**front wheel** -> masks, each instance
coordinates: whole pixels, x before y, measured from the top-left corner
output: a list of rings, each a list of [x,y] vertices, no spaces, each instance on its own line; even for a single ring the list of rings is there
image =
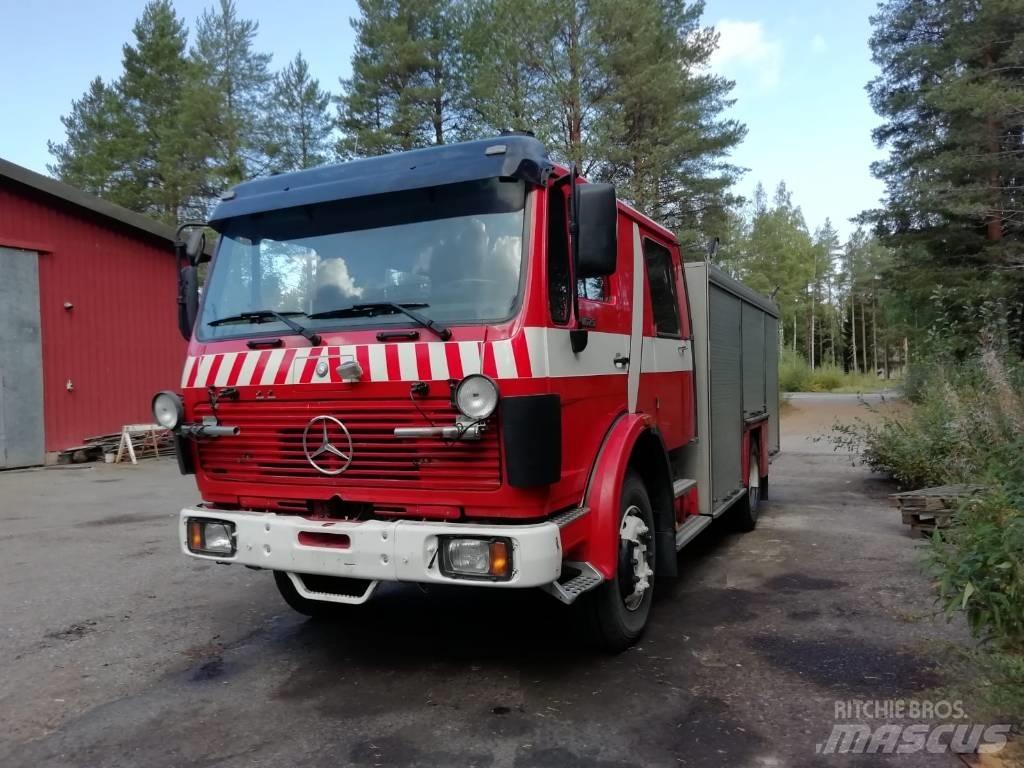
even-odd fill
[[[620,505],[618,552],[618,565],[615,577],[598,587],[588,598],[594,637],[601,647],[613,652],[621,652],[637,641],[646,627],[652,604],[655,573],[655,523],[649,496],[641,478],[632,471],[627,474],[623,487]]]

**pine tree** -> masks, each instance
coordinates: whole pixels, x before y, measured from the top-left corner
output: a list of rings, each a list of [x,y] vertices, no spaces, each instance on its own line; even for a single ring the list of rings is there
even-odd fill
[[[839,237],[830,220],[826,218],[824,224],[815,231],[812,269],[813,277],[811,285],[811,320],[812,340],[809,347],[818,351],[808,356],[814,368],[816,360],[823,365],[825,361],[825,335],[829,337],[829,357],[832,364],[836,364],[836,354],[835,320],[832,301],[832,288],[835,271],[835,262],[840,250]]]
[[[217,100],[212,137],[215,143],[213,161],[223,187],[261,173],[266,167],[265,153],[267,138],[261,130],[267,123],[262,119],[273,78],[269,69],[271,55],[256,51],[254,45],[259,26],[257,22],[239,17],[234,0],[219,0],[219,5],[204,11],[197,23],[195,44],[191,53],[208,88]]]
[[[319,81],[310,75],[308,64],[300,52],[288,66],[275,77],[267,133],[270,139],[268,147],[271,169],[279,172],[313,167],[327,162],[330,155],[330,141],[335,122],[329,112],[331,95],[319,87]]]
[[[809,287],[813,273],[814,245],[800,209],[793,204],[791,196],[784,183],[780,183],[770,203],[760,184],[757,188],[748,242],[745,247],[746,257],[737,275],[751,287],[766,295],[774,295],[781,312],[785,343],[794,350],[807,341],[807,332],[799,333],[802,319],[807,318]]]
[[[621,194],[644,212],[681,233],[701,229],[703,220],[712,217],[724,222],[724,210],[734,201],[726,192],[739,173],[726,159],[729,151],[745,136],[745,127],[721,115],[732,102],[728,98],[732,83],[710,72],[708,64],[718,40],[712,29],[701,26],[702,2],[643,0],[593,0],[594,34],[602,80],[595,124],[603,155],[602,176],[615,182]]]
[[[462,101],[462,89],[458,67],[461,9],[451,0],[359,0],[361,15],[352,21],[357,37],[350,78],[342,82],[343,94],[339,101],[339,121],[346,135],[337,146],[342,157],[372,155],[444,143],[460,131],[458,106]]]
[[[186,58],[187,29],[172,7],[170,0],[150,0],[133,29],[135,44],[123,47],[123,74],[119,82],[119,89],[132,128],[120,138],[134,195],[129,207],[172,222],[200,214],[205,209],[207,142],[205,120],[209,104],[199,84],[196,67]]]
[[[494,135],[504,130],[531,131],[546,145],[554,145],[557,135],[557,116],[547,95],[544,64],[550,44],[557,30],[555,17],[545,0],[479,0],[468,6],[465,30],[462,35],[462,67],[465,83],[463,104],[466,114],[463,133],[468,136]]]
[[[956,291],[956,300],[942,310],[956,313],[965,328],[976,327],[974,308],[987,297],[1002,297],[1018,303],[1024,300],[1024,154],[1020,150],[1024,127],[1024,20],[1020,0],[885,0],[873,18],[872,53],[883,73],[868,85],[873,106],[886,122],[873,133],[878,145],[889,148],[889,158],[874,165],[875,174],[886,183],[885,208],[867,215],[887,245],[897,248],[898,267],[892,275],[907,302],[925,311],[937,284]]]
[[[116,86],[107,85],[99,76],[90,83],[88,91],[78,100],[72,102],[71,112],[61,118],[67,136],[62,144],[49,140],[48,148],[55,161],[47,166],[51,174],[73,186],[100,196],[118,204],[130,206],[136,202],[136,196],[132,189],[131,178],[126,172],[126,158],[121,138],[132,129],[124,105]]]
[[[215,106],[204,89],[195,66],[185,55],[188,31],[168,0],[150,0],[133,27],[133,41],[123,46],[122,75],[110,86],[96,78],[83,98],[73,103],[71,113],[63,118],[67,137],[63,144],[50,143],[50,150],[56,159],[50,170],[63,180],[136,211],[173,223],[206,215],[210,193],[208,160],[211,150],[209,120]]]

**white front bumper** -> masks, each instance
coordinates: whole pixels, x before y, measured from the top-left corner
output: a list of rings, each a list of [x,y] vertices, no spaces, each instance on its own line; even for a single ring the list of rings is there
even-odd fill
[[[225,511],[201,508],[183,508],[179,517],[179,539],[183,552],[191,557],[287,572],[337,576],[370,580],[439,583],[518,588],[542,586],[557,580],[561,573],[562,553],[558,526],[552,522],[524,525],[489,525],[398,520],[392,521],[328,522],[300,517],[247,511]],[[512,541],[512,577],[504,582],[452,577],[442,574],[437,553],[439,535],[506,537]],[[236,552],[232,557],[200,555],[189,551],[186,522],[189,517],[230,521],[236,526]],[[344,549],[299,544],[299,532],[346,534],[351,544]]]

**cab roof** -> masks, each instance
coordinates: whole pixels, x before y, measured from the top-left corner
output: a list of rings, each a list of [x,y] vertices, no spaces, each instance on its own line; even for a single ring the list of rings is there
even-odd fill
[[[534,185],[545,184],[553,166],[544,147],[536,138],[523,135],[507,135],[488,139],[445,145],[374,157],[294,172],[263,177],[241,183],[223,194],[210,219],[210,224],[217,228],[218,223],[230,218],[286,208],[462,182],[504,177],[520,179]]]

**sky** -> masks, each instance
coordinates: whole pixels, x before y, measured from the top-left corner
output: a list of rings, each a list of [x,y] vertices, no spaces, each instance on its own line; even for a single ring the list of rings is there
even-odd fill
[[[706,0],[704,20],[719,29],[720,45],[711,66],[735,82],[733,116],[747,125],[748,135],[732,159],[747,171],[737,189],[748,199],[759,181],[771,192],[783,179],[812,231],[829,217],[843,238],[854,228],[847,220],[877,203],[882,186],[870,176],[869,164],[881,156],[869,137],[878,120],[870,108],[864,86],[876,73],[867,45],[874,0],[764,2],[760,0]],[[96,75],[111,81],[120,74],[121,46],[131,38],[131,28],[145,0],[105,0],[100,4],[69,0],[0,0],[0,21],[7,32],[0,54],[0,101],[5,111],[0,123],[0,157],[44,174],[50,159],[46,141],[64,138],[60,118]],[[300,49],[323,86],[337,92],[339,76],[347,76],[354,38],[348,18],[356,14],[355,0],[236,0],[241,15],[259,21],[258,49],[272,53],[274,67],[283,67]],[[215,0],[175,0],[176,9],[192,27],[197,16]]]

